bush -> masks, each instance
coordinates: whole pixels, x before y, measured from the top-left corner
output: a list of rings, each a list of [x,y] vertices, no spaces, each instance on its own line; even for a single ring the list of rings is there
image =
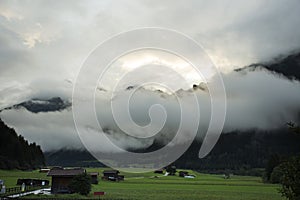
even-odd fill
[[[275,155],[272,155],[269,159],[265,168],[265,172],[263,176],[263,181],[266,182],[271,182],[271,175],[275,167],[279,166],[282,162],[282,158],[277,154],[273,154]]]
[[[74,177],[71,182],[69,186],[70,190],[73,192],[78,193],[82,195],[88,195],[90,193],[91,189],[91,177],[86,173],[82,174],[81,174]]]
[[[272,172],[270,178],[270,182],[274,184],[281,183],[282,181],[283,173],[284,173],[282,169],[282,167],[280,164],[279,166],[275,167]]]
[[[166,172],[170,173],[168,174],[171,175],[175,175],[176,171],[177,171],[175,166],[173,166],[170,165],[166,168]]]

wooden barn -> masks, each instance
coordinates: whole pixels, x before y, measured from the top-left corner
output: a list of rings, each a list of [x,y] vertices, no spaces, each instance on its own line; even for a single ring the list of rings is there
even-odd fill
[[[91,183],[94,184],[98,184],[98,177],[99,173],[97,172],[90,172],[89,174],[91,177]]]
[[[119,175],[120,172],[117,170],[105,170],[103,171],[103,175],[102,179],[105,180],[116,181],[120,181],[124,180],[124,176],[123,175]]]
[[[59,193],[71,193],[70,189],[68,187],[72,179],[77,175],[78,175],[82,174],[86,172],[85,169],[81,168],[70,168],[65,169],[60,167],[54,167],[48,172],[47,176],[51,176],[52,177],[51,192],[52,193],[56,194]]]

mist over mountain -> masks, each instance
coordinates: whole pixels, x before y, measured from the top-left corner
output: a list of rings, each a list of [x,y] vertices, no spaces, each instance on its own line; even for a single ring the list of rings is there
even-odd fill
[[[190,86],[190,89],[184,90],[178,90],[173,93],[167,93],[159,89],[140,87],[131,82],[121,90],[117,91],[112,94],[110,90],[96,90],[95,97],[95,110],[104,134],[110,138],[114,143],[123,148],[133,151],[140,151],[140,149],[154,148],[158,144],[165,144],[172,139],[178,128],[180,117],[180,108],[176,96],[182,99],[186,104],[186,108],[193,112],[193,108],[189,107],[189,102],[192,95],[196,95],[199,103],[201,118],[198,131],[196,138],[200,141],[202,140],[208,125],[211,113],[210,96],[208,89],[209,83],[200,82]],[[227,110],[223,132],[229,132],[237,130],[244,131],[255,129],[266,131],[271,131],[285,126],[286,122],[292,121],[297,122],[299,117],[300,105],[300,83],[296,80],[290,80],[265,70],[243,71],[238,70],[222,74],[226,90],[227,100]],[[17,104],[1,111],[1,118],[8,124],[16,129],[18,133],[22,135],[31,142],[36,142],[41,145],[42,149],[47,152],[63,149],[74,149],[81,150],[85,149],[78,135],[74,124],[72,112],[71,103],[61,98],[39,98],[35,97],[30,101],[26,101]],[[111,102],[122,109],[128,103],[125,97],[136,89],[130,101],[129,109],[132,119],[136,124],[144,126],[150,122],[149,113],[149,108],[153,105],[158,104],[163,106],[168,115],[167,120],[164,126],[157,135],[143,139],[138,139],[127,134],[116,124],[112,115]],[[129,124],[127,120],[121,120],[121,124],[129,129],[130,133],[138,135],[149,134],[135,129]],[[109,144],[102,144],[103,151],[111,151]],[[183,142],[191,138],[188,133],[182,138]],[[283,61],[279,60],[278,64],[274,63],[271,66],[279,66]],[[293,65],[294,61],[288,69],[298,69]],[[297,56],[292,55],[287,58],[294,60]],[[97,127],[89,130],[97,133]],[[119,115],[122,116],[124,112],[119,111]],[[187,127],[187,133],[190,131]],[[158,116],[162,113],[158,112]]]
[[[244,175],[251,175],[260,176],[261,174],[257,172],[247,171],[254,168],[264,168],[269,158],[273,155],[279,155],[283,157],[288,157],[297,154],[300,150],[299,141],[300,143],[300,136],[287,129],[287,127],[283,127],[279,129],[271,131],[254,130],[242,131],[238,131],[238,130],[222,134],[216,145],[212,151],[207,157],[200,159],[198,157],[199,150],[201,145],[201,141],[195,140],[186,152],[176,161],[174,163],[178,168],[191,169],[216,173],[224,173],[225,170]],[[49,165],[74,166],[93,167],[101,167],[104,165],[95,159],[87,150],[81,150],[62,149],[58,151],[45,152],[46,162]],[[162,147],[159,142],[145,149],[134,150],[134,152],[151,152]]]
[[[266,63],[257,63],[246,66],[242,68],[235,69],[235,71],[240,72],[248,70],[252,71],[261,69],[265,69],[276,74],[279,74],[284,76],[290,79],[295,79],[300,80],[300,51],[296,53],[292,54],[285,57],[280,56],[282,57],[273,60],[272,62]]]
[[[251,71],[250,67],[237,70],[231,73],[223,75],[228,94],[228,111],[226,123],[221,137],[211,153],[205,159],[199,159],[198,154],[202,141],[201,137],[194,141],[191,146],[175,163],[178,167],[212,171],[216,171],[226,169],[236,170],[263,167],[271,155],[278,154],[285,156],[293,155],[299,151],[299,137],[287,129],[286,123],[291,120],[297,123],[300,122],[299,112],[300,108],[297,90],[299,92],[298,81],[291,81],[276,75],[279,71],[269,72],[260,70],[256,68]],[[103,166],[98,162],[84,149],[78,150],[70,148],[66,149],[62,149],[58,150],[51,150],[46,152],[46,156],[48,164],[68,165],[77,164],[88,166]],[[122,131],[111,125],[105,127],[103,131],[107,134],[123,143],[132,144],[124,148],[133,152],[151,152],[161,148],[165,145],[168,139],[160,137],[154,138],[150,143],[138,141],[132,141],[128,138],[122,136]],[[271,67],[265,69],[281,69],[283,65],[287,67],[288,71],[281,71],[279,72],[285,75],[289,73],[288,77],[297,77],[298,63],[299,54],[293,54],[284,59],[270,65]],[[172,95],[166,93],[160,90],[153,90],[145,88],[141,88],[139,98],[148,95],[156,98],[168,100]],[[196,84],[189,90],[182,90],[176,91],[177,95],[185,95],[192,92],[203,95],[208,93],[206,85],[202,83]],[[250,98],[244,104],[238,105],[237,95]],[[290,89],[286,96],[277,96],[278,93],[284,91],[284,87]],[[138,86],[128,86],[123,92],[136,88]],[[236,88],[232,84],[240,83],[241,90]],[[256,82],[261,88],[252,85],[253,80],[257,80]],[[253,113],[257,108],[259,111],[256,118]],[[134,120],[137,113],[132,112]],[[246,70],[247,74],[243,74],[244,70]],[[282,109],[283,113],[277,112]],[[295,90],[291,89],[295,86]],[[245,92],[241,92],[243,88]],[[159,133],[164,135],[164,132]]]
[[[59,149],[61,150],[45,152],[44,154],[45,156],[46,164],[50,166],[61,166],[68,167],[72,166],[83,167],[102,167],[106,166],[104,165],[95,159],[88,151],[84,150],[78,150],[72,149],[74,150],[66,149]]]

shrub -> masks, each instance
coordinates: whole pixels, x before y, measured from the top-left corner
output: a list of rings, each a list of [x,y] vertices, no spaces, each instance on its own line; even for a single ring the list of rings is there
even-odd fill
[[[269,159],[265,168],[265,172],[263,176],[263,181],[266,182],[271,182],[271,175],[273,171],[273,170],[276,166],[280,165],[281,161],[282,163],[282,158],[277,154],[273,154],[275,155],[272,155]]]
[[[280,166],[275,167],[272,172],[270,178],[270,182],[274,184],[279,183],[283,182],[282,181],[283,174],[282,165],[278,165]]]
[[[74,177],[71,182],[69,186],[70,190],[73,192],[78,193],[82,195],[88,195],[90,193],[91,189],[91,177],[86,173],[82,174],[81,174]]]

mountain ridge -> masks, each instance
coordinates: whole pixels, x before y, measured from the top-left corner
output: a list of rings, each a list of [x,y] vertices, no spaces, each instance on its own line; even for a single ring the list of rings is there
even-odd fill
[[[6,110],[19,109],[23,108],[33,113],[47,112],[51,112],[60,111],[67,109],[70,107],[71,107],[71,102],[67,101],[69,100],[64,100],[60,97],[53,97],[48,99],[38,98],[34,98],[27,101],[22,102],[9,107],[3,108],[5,109],[0,110],[0,112]]]
[[[265,63],[254,63],[250,65],[240,68],[234,70],[234,71],[239,72],[241,72],[247,70],[254,71],[259,69],[262,68],[274,73],[282,75],[289,79],[294,80],[292,79],[300,80],[300,52],[292,54],[280,59],[273,60],[273,62]]]

